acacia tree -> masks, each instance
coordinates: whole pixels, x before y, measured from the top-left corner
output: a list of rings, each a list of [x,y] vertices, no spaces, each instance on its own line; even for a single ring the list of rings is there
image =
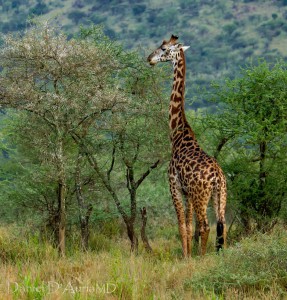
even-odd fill
[[[286,64],[281,61],[273,66],[261,60],[257,66],[252,65],[243,70],[240,78],[226,81],[224,85],[214,85],[216,97],[215,101],[221,104],[221,111],[208,125],[218,129],[219,144],[223,141],[222,155],[225,159],[225,168],[229,176],[229,193],[238,211],[244,228],[248,232],[253,229],[268,230],[274,225],[281,211],[282,205],[286,199],[286,187],[287,177],[286,166],[287,92],[287,71]]]
[[[60,253],[64,256],[67,204],[67,198],[71,190],[70,184],[72,175],[76,174],[73,185],[80,209],[81,227],[87,227],[91,207],[84,200],[80,182],[82,159],[84,153],[96,174],[112,197],[123,218],[126,214],[111,180],[111,173],[114,169],[115,155],[111,156],[111,166],[106,170],[102,160],[108,158],[102,149],[112,149],[116,145],[121,151],[108,153],[123,153],[127,143],[126,128],[143,113],[141,120],[149,120],[143,116],[148,112],[155,119],[151,124],[157,123],[162,114],[157,80],[155,74],[145,67],[143,62],[133,53],[126,53],[120,46],[106,38],[98,28],[83,30],[80,38],[69,39],[59,30],[47,24],[34,26],[22,35],[15,36],[9,35],[5,36],[1,54],[0,98],[2,107],[12,108],[26,112],[23,116],[25,120],[19,133],[25,143],[36,150],[32,153],[37,156],[38,162],[49,164],[53,170],[57,193],[57,207],[55,214],[58,236],[58,245]],[[158,155],[147,161],[148,168],[143,172],[136,188],[133,184],[132,175],[128,176],[131,185],[129,191],[134,191],[148,174],[152,168],[157,166]],[[142,155],[138,152],[148,140],[148,145],[162,136],[162,132],[155,138],[145,139],[137,127],[137,146],[134,162]],[[158,108],[153,111],[152,106],[158,103]],[[147,90],[143,87],[150,84]],[[121,162],[128,162],[125,158]]]
[[[120,66],[117,60],[118,53],[112,53],[109,49],[109,45],[102,43],[99,47],[89,38],[78,40],[72,39],[68,40],[64,34],[47,25],[41,26],[35,26],[30,29],[22,36],[16,36],[8,35],[4,37],[4,46],[1,51],[1,65],[3,69],[0,80],[1,100],[2,106],[20,109],[33,114],[33,122],[39,122],[38,125],[46,128],[45,136],[33,140],[31,146],[38,148],[40,153],[54,166],[57,176],[59,247],[60,252],[64,255],[65,249],[66,207],[67,185],[67,153],[71,140],[70,134],[75,128],[82,127],[93,118],[98,117],[100,120],[100,115],[103,110],[121,109],[123,103],[127,101],[120,91],[112,87],[108,78]]]

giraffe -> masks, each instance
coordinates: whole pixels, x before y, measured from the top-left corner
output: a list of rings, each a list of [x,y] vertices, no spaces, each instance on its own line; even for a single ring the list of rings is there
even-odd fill
[[[216,160],[212,157],[206,154],[200,147],[196,139],[195,134],[188,122],[185,115],[184,103],[185,77],[186,66],[184,52],[190,47],[177,43],[178,37],[172,35],[169,41],[163,41],[160,47],[150,54],[147,60],[151,66],[159,62],[171,61],[173,66],[174,79],[169,108],[169,124],[172,153],[168,171],[170,190],[178,221],[179,232],[181,237],[183,256],[186,257],[191,255],[192,232],[192,224],[193,210],[195,212],[199,227],[201,242],[201,255],[206,254],[206,246],[210,229],[207,216],[207,204],[212,197],[217,221],[217,230],[216,246],[217,250],[221,249],[226,246],[226,235],[225,212],[227,194],[226,187],[226,180],[223,172]],[[184,206],[183,197],[185,198],[185,204]]]

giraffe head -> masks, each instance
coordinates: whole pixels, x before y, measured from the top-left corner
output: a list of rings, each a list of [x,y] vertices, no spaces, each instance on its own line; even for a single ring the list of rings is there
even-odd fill
[[[149,65],[154,65],[158,62],[175,61],[177,60],[180,54],[180,50],[184,51],[190,47],[188,46],[184,46],[181,44],[177,43],[178,37],[173,35],[172,35],[169,41],[163,41],[160,47],[150,54],[147,60],[151,64]]]

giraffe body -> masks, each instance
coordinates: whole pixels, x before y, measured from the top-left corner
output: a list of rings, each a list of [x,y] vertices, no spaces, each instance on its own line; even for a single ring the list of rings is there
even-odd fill
[[[205,255],[207,241],[210,229],[208,224],[207,213],[208,202],[212,197],[217,221],[217,249],[222,248],[226,241],[225,211],[227,194],[226,189],[226,180],[222,170],[215,159],[204,152],[201,148],[196,140],[194,132],[186,120],[184,107],[185,73],[186,67],[185,62],[184,51],[188,48],[177,43],[177,37],[172,35],[169,41],[163,41],[162,45],[151,54],[148,58],[149,64],[154,65],[158,62],[171,61],[173,65],[174,77],[169,109],[169,119],[170,135],[172,146],[172,155],[169,166],[169,178],[170,190],[172,197],[178,220],[179,230],[182,242],[183,255],[185,257],[191,254],[192,230],[192,218],[194,210],[198,221],[201,239],[201,254]],[[186,200],[184,205],[183,196]]]

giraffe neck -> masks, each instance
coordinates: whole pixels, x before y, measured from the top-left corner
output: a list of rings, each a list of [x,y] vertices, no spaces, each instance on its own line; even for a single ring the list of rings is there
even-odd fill
[[[174,78],[172,91],[170,100],[169,113],[169,123],[172,141],[176,135],[180,132],[185,132],[187,128],[189,133],[194,139],[194,133],[191,128],[186,119],[184,105],[185,81],[185,69],[186,71],[185,59],[183,50],[180,50],[179,56],[173,62]]]

